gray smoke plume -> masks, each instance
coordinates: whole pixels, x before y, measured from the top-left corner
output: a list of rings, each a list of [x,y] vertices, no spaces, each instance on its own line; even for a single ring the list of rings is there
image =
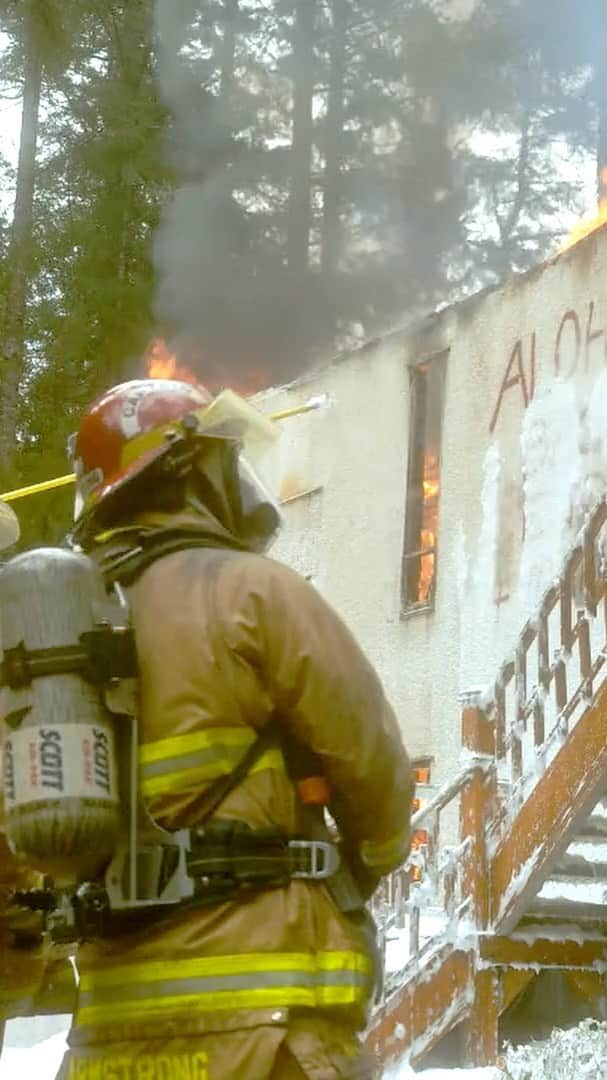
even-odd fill
[[[179,359],[212,385],[234,383],[250,390],[292,376],[301,365],[301,356],[323,336],[327,300],[312,274],[306,272],[304,282],[285,268],[284,245],[262,231],[259,191],[265,177],[259,175],[259,151],[255,149],[255,101],[233,82],[227,91],[221,84],[222,73],[212,56],[213,40],[200,12],[203,6],[196,0],[156,0],[157,68],[161,94],[172,115],[168,150],[178,178],[178,187],[164,212],[154,240],[154,258],[158,284],[157,315]],[[238,4],[224,6],[225,17],[231,9],[238,18]],[[224,35],[235,30],[224,22]]]

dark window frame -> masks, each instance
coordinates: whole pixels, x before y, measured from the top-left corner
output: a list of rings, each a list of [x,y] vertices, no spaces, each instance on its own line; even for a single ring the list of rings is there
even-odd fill
[[[415,778],[416,785],[420,785],[426,787],[432,786],[432,772],[435,760],[433,756],[414,757],[411,761],[411,765]],[[420,775],[427,773],[427,779],[422,779]]]
[[[419,612],[432,612],[435,607],[439,543],[441,454],[447,362],[450,349],[445,349],[429,355],[409,366],[410,388],[409,436],[405,507],[404,539],[401,568],[401,615],[406,617]],[[431,449],[436,458],[436,475],[438,486],[436,510],[436,532],[434,544],[429,546],[422,543],[425,504],[424,495],[425,463],[429,449],[428,434],[435,435],[435,442]],[[418,600],[420,578],[422,570],[422,558],[433,557],[432,577],[427,596]],[[435,405],[434,424],[437,431],[429,434],[427,420],[429,396],[434,391],[440,396]],[[435,382],[433,387],[430,382],[430,371]]]
[[[416,785],[416,792],[419,786],[427,788],[432,786],[432,771],[434,763],[434,756],[413,758],[411,763]],[[411,850],[413,855],[419,851],[421,859],[425,862],[431,841],[431,835],[427,828],[421,828],[414,832],[411,839]],[[415,859],[411,871],[411,879],[413,883],[420,883],[424,877],[424,865],[415,865]],[[413,801],[413,815],[422,808],[420,796],[415,793]],[[427,774],[427,778],[423,782],[419,774]]]

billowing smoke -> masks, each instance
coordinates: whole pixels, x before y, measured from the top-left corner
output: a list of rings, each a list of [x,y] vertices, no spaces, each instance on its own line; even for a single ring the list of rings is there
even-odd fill
[[[160,92],[170,111],[169,151],[178,186],[163,214],[155,237],[154,256],[158,284],[157,315],[178,358],[213,386],[230,383],[248,390],[292,377],[301,367],[303,357],[326,337],[326,327],[331,317],[325,291],[308,267],[300,274],[289,271],[279,227],[272,220],[285,212],[277,193],[265,194],[270,185],[259,163],[268,143],[255,127],[259,123],[254,88],[238,87],[234,72],[242,15],[237,2],[224,5],[219,39],[216,27],[206,25],[197,0],[155,0]],[[268,199],[277,203],[264,212]],[[230,26],[230,11],[236,24]]]
[[[457,24],[440,19],[426,0],[278,0],[261,4],[250,0],[156,0],[159,86],[171,116],[169,147],[178,185],[162,217],[155,241],[159,319],[181,362],[207,379],[254,388],[257,382],[285,382],[311,362],[325,360],[336,347],[373,335],[444,298],[452,265],[445,255],[461,244],[466,193],[450,138],[454,119],[444,105],[449,79],[471,82],[460,61],[452,72]]]

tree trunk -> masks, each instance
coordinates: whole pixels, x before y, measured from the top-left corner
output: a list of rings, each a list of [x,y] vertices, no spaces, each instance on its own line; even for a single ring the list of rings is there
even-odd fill
[[[313,118],[314,70],[314,37],[316,0],[296,0],[293,34],[293,120],[291,154],[291,181],[289,203],[287,253],[289,269],[297,275],[303,277],[308,269],[309,248],[311,223],[312,155],[314,129]]]
[[[595,81],[598,109],[597,171],[597,196],[599,208],[603,204],[607,205],[607,86],[605,82],[607,75],[607,62],[603,59],[599,65]]]
[[[532,119],[529,111],[525,110],[520,121],[520,137],[515,178],[515,186],[510,207],[507,213],[501,218],[496,207],[496,219],[500,235],[500,242],[496,252],[496,267],[499,278],[503,278],[512,272],[518,249],[516,233],[529,196],[529,170],[531,154]]]
[[[332,28],[326,125],[322,242],[321,258],[323,275],[328,281],[333,280],[338,268],[341,246],[340,212],[342,199],[341,184],[343,145],[343,131],[345,111],[344,90],[346,59],[347,7],[346,0],[331,0]]]
[[[25,34],[23,100],[20,144],[12,232],[9,250],[9,282],[3,347],[1,360],[0,411],[0,466],[9,474],[14,453],[17,424],[17,409],[19,385],[24,370],[25,350],[25,323],[29,264],[31,252],[37,141],[39,124],[39,110],[43,67],[41,43],[34,29],[33,9],[31,7]]]
[[[221,53],[221,64],[220,91],[222,99],[230,106],[233,94],[235,82],[234,70],[236,41],[236,24],[239,13],[239,0],[224,0],[223,32],[223,47]]]

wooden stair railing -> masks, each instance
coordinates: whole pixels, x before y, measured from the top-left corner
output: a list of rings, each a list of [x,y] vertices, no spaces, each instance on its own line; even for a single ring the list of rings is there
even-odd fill
[[[505,936],[512,930],[578,828],[607,787],[607,612],[607,502],[598,503],[566,560],[560,578],[546,591],[536,618],[525,623],[511,659],[501,669],[490,694],[467,696],[462,713],[463,770],[413,820],[414,829],[423,825],[429,840],[423,851],[424,881],[413,882],[417,853],[387,880],[373,903],[386,955],[394,937],[400,938],[404,962],[389,974],[369,1031],[368,1043],[385,1063],[407,1056],[414,1065],[453,1027],[463,1020],[467,1065],[491,1064],[497,1056],[497,1019],[540,966],[558,966],[559,948],[567,965],[586,973],[607,952],[605,941],[581,951],[571,944],[538,942],[528,949]],[[524,952],[530,958],[527,965],[519,959]],[[458,846],[444,846],[456,836]],[[422,932],[432,918],[432,931]]]
[[[505,933],[514,926],[581,823],[607,787],[607,621],[607,575],[605,568],[607,502],[599,502],[566,560],[561,577],[545,594],[537,617],[524,626],[512,661],[502,667],[484,711],[494,730],[497,774],[507,793],[493,819],[487,816],[490,857],[490,910],[493,927]]]
[[[368,1045],[385,1063],[406,1053],[414,1065],[459,1022],[468,1022],[467,1057],[476,1059],[479,1055],[477,1027],[486,1001],[491,994],[490,973],[477,970],[478,928],[488,927],[489,899],[486,859],[485,826],[486,806],[496,804],[496,780],[492,729],[480,709],[466,706],[463,711],[462,737],[468,760],[460,772],[432,801],[412,818],[413,829],[423,826],[429,843],[388,878],[374,899],[373,909],[385,955],[389,956],[390,939],[396,939],[403,953],[403,962],[387,975],[369,1034]],[[422,857],[424,875],[420,884],[412,879]],[[457,839],[456,844],[443,844],[443,831],[447,840]],[[429,921],[430,933],[424,932]]]

